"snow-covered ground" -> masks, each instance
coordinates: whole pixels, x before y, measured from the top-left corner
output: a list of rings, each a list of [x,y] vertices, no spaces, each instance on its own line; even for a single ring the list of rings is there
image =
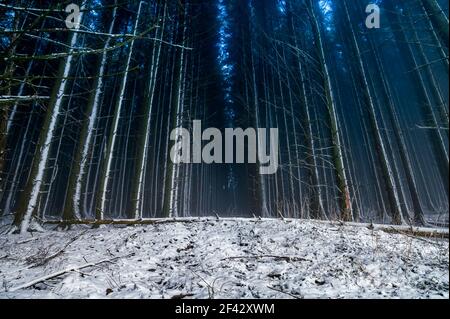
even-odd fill
[[[128,227],[109,226],[96,230],[81,226],[71,231],[49,231],[32,236],[6,235],[0,236],[0,298],[372,298],[449,298],[449,241],[420,238],[371,230],[365,227],[346,226],[309,221],[290,221],[272,220],[254,221],[237,219],[217,221],[200,221],[188,223],[164,223],[152,225]],[[47,280],[38,280],[53,274],[60,275]],[[97,264],[80,269],[80,265]]]

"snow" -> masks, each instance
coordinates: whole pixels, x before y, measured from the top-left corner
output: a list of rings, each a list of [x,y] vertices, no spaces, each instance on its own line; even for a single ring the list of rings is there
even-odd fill
[[[195,219],[182,222],[167,222],[138,226],[107,226],[97,229],[81,226],[69,231],[58,231],[47,228],[45,232],[31,235],[0,235],[0,298],[250,298],[449,298],[449,241],[388,233],[359,226],[311,221],[253,220],[236,219],[222,220]],[[39,279],[67,269],[76,269],[50,279],[36,283]],[[91,263],[95,266],[79,268]]]

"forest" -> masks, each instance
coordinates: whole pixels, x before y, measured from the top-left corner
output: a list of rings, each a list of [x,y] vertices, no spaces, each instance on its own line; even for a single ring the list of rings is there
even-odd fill
[[[0,0],[0,216],[14,233],[39,230],[44,223],[72,224],[111,222],[122,220],[139,221],[155,218],[220,217],[304,219],[441,227],[448,227],[449,207],[448,0],[378,0],[371,2],[360,0],[129,0],[88,0],[78,1]],[[279,132],[278,171],[270,175],[259,174],[261,162],[233,163],[178,163],[170,160],[171,132],[176,127],[192,128],[196,120],[206,128],[277,128]],[[371,13],[379,26],[371,27],[366,24]]]

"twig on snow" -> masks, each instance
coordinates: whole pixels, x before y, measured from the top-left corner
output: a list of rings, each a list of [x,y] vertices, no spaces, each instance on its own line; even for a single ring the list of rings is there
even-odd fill
[[[284,291],[280,289],[274,288],[276,287],[267,286],[267,288],[268,288],[277,292],[278,292],[288,295],[293,298],[296,299],[304,299],[304,297],[302,296],[295,295]]]

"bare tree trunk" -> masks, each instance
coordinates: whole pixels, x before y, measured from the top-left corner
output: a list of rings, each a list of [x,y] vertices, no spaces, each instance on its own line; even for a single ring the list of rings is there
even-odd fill
[[[449,21],[445,13],[436,0],[421,0],[423,5],[426,10],[428,16],[441,39],[442,44],[448,49],[449,47]]]
[[[104,215],[106,211],[109,183],[112,176],[112,165],[114,154],[116,147],[118,131],[126,89],[128,77],[130,70],[131,60],[134,50],[135,37],[131,42],[123,78],[120,86],[118,100],[114,110],[114,114],[112,126],[105,153],[106,161],[103,165],[102,172],[101,172],[99,189],[100,193],[96,200],[96,218],[100,220],[104,219]],[[140,1],[134,27],[133,36],[136,36],[141,15],[143,1]]]
[[[169,151],[170,145],[170,129],[175,126],[176,118],[176,109],[174,110],[173,104],[174,96],[173,92],[175,87],[175,77],[176,63],[178,56],[178,49],[173,49],[172,68],[171,68],[169,101],[167,102],[168,108],[168,114],[167,118],[165,146],[164,163],[164,175],[163,184],[162,201],[163,215],[166,217],[170,215],[169,207],[170,203],[171,186],[173,167],[174,165],[170,159]]]
[[[370,121],[379,159],[381,163],[384,174],[384,178],[389,199],[390,206],[392,211],[392,216],[394,224],[403,224],[404,222],[401,210],[401,205],[399,199],[396,185],[391,165],[386,151],[386,147],[381,134],[376,113],[374,99],[367,80],[365,68],[362,59],[361,52],[350,17],[347,4],[347,0],[343,0],[343,7],[345,10],[345,14],[346,22],[349,28],[354,56],[357,62],[358,73],[363,86],[364,95],[366,102],[367,110],[369,114]]]
[[[429,86],[436,101],[438,109],[442,119],[442,127],[449,128],[449,123],[448,106],[445,101],[436,78],[432,69],[431,64],[425,52],[414,24],[410,19],[410,24],[413,35],[413,41],[417,44],[418,48],[418,52],[424,66],[420,69],[424,69],[428,80]],[[407,14],[409,11],[407,9]]]
[[[3,193],[6,191],[6,161],[7,145],[9,129],[9,121],[11,102],[7,101],[4,103],[0,103],[0,192]],[[13,86],[12,80],[16,67],[14,61],[8,61],[16,53],[18,35],[14,34],[11,40],[11,44],[2,55],[4,55],[3,59],[7,62],[0,80],[0,96],[5,95],[3,96],[11,95],[11,90]],[[15,29],[18,29],[19,23],[19,18],[15,16],[13,25]],[[14,103],[12,104],[17,104],[20,102],[18,101]]]
[[[33,216],[36,212],[36,206],[37,206],[45,171],[49,158],[50,149],[54,133],[62,106],[67,84],[67,79],[71,71],[74,58],[72,55],[76,46],[78,38],[78,32],[72,32],[70,38],[70,47],[68,55],[61,64],[61,69],[60,76],[57,81],[50,103],[47,110],[45,122],[38,141],[36,154],[31,171],[30,179],[27,183],[19,201],[19,206],[15,215],[14,224],[16,227],[20,227],[20,232],[24,233],[28,231]],[[84,12],[82,10],[78,19],[81,23]]]
[[[0,192],[2,193],[6,191],[6,164],[6,158],[7,138],[7,133],[8,111],[8,106],[0,104]]]
[[[430,141],[432,144],[443,185],[447,193],[449,192],[449,185],[448,181],[449,173],[449,159],[447,150],[448,144],[444,141],[445,137],[439,125],[436,115],[432,106],[431,99],[424,81],[424,78],[419,68],[419,64],[410,43],[409,43],[406,35],[399,18],[395,12],[391,15],[392,19],[393,27],[399,31],[393,31],[396,38],[400,49],[404,54],[405,58],[413,69],[412,73],[415,79],[415,83],[418,90],[419,95],[422,100],[424,111],[424,117],[429,117],[433,128],[428,132]],[[389,9],[392,11],[396,10],[394,6],[390,4]]]
[[[421,203],[412,165],[407,149],[405,140],[398,116],[395,107],[394,101],[389,83],[386,80],[386,74],[385,70],[373,41],[369,39],[370,44],[374,55],[378,73],[383,85],[383,92],[386,96],[387,104],[394,130],[394,134],[396,139],[401,160],[405,171],[407,184],[411,195],[414,219],[414,222],[419,225],[425,225],[424,212]]]
[[[250,52],[251,57],[252,77],[253,94],[253,98],[255,114],[255,123],[257,128],[260,127],[260,116],[258,90],[256,83],[256,71],[254,58],[253,53],[253,40],[249,40],[251,41],[251,54]],[[266,181],[264,176],[258,173],[259,177],[259,184],[261,196],[261,211],[262,217],[268,217],[269,215],[267,195],[267,188]]]
[[[19,153],[16,160],[14,162],[15,167],[12,174],[12,178],[11,185],[6,198],[4,211],[4,215],[10,214],[13,205],[13,201],[15,196],[17,192],[21,171],[20,171],[23,167],[23,163],[24,163],[27,151],[27,146],[30,142],[28,140],[29,136],[29,132],[32,128],[32,123],[36,122],[32,112],[31,113],[28,119],[23,138],[20,144]]]
[[[301,100],[303,103],[305,118],[305,126],[307,138],[307,143],[310,154],[309,155],[310,173],[313,202],[312,213],[313,211],[313,217],[318,218],[325,219],[326,217],[322,196],[318,166],[316,148],[317,150],[316,142],[314,137],[312,121],[306,87],[306,76],[304,73],[304,67],[302,62],[298,53],[296,53],[301,87]],[[294,34],[294,40],[295,48],[300,49],[300,45],[295,31],[293,18],[292,16],[290,21],[292,33]]]
[[[323,78],[328,112],[329,113],[331,134],[332,138],[334,167],[339,191],[340,212],[342,220],[347,221],[353,220],[353,214],[347,176],[344,163],[343,154],[339,129],[339,124],[336,109],[336,105],[325,55],[323,43],[318,20],[316,16],[313,3],[311,0],[307,0],[307,8],[312,26]]]
[[[107,50],[110,44],[111,39],[109,36],[105,43],[104,48],[105,50],[102,55],[96,80],[94,86],[94,91],[89,100],[86,114],[89,116],[88,120],[84,122],[81,132],[77,148],[75,152],[75,158],[73,164],[73,168],[70,175],[68,185],[68,198],[65,203],[63,211],[63,218],[67,220],[74,219],[80,219],[82,216],[80,208],[81,193],[87,166],[89,154],[93,140],[95,125],[100,112],[100,100],[104,83],[104,77],[106,68],[107,56],[108,58]],[[112,13],[112,20],[108,32],[112,34],[116,19],[117,11],[117,7],[115,7]]]
[[[143,210],[142,212],[144,183],[147,164],[147,160],[149,150],[150,138],[151,133],[150,129],[155,93],[157,79],[159,68],[162,42],[160,41],[154,44],[150,70],[150,77],[148,86],[146,111],[144,117],[143,135],[140,140],[138,148],[137,162],[135,176],[136,181],[133,183],[132,200],[130,213],[128,215],[133,218],[136,219],[142,218]],[[166,15],[167,9],[167,4],[165,4],[163,10],[163,18],[162,25],[160,28],[159,40],[163,40],[164,36]]]
[[[185,84],[186,62],[186,55],[184,47],[186,43],[187,22],[188,4],[185,4],[184,8],[179,7],[179,13],[181,17],[181,23],[178,24],[177,28],[182,44],[182,48],[177,48],[178,52],[177,51],[175,63],[178,63],[176,70],[175,83],[173,92],[170,93],[175,95],[172,102],[175,111],[173,114],[171,122],[174,128],[179,128],[183,124],[184,110],[184,92]],[[165,193],[164,214],[167,217],[177,217],[180,211],[180,195],[180,165],[177,163],[168,163],[167,168],[166,182],[167,190]],[[170,162],[170,157],[167,157],[167,161]]]

